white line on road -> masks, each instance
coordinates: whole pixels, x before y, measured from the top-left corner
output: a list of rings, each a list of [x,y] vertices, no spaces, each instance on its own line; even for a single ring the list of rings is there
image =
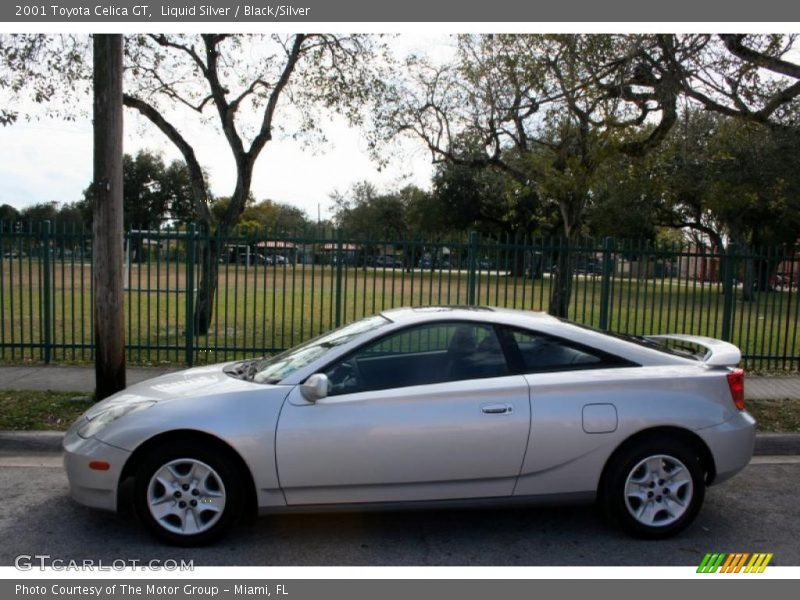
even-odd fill
[[[60,453],[51,455],[19,456],[0,456],[0,468],[5,467],[40,468],[61,468],[63,465],[63,459]]]
[[[753,456],[751,459],[750,464],[800,464],[800,456],[796,455],[772,455],[770,456]]]

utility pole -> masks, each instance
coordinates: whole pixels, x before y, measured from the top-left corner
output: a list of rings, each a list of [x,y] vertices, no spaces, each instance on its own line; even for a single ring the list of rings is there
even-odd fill
[[[94,61],[94,171],[93,194],[93,266],[96,399],[103,399],[125,388],[125,347],[123,271],[123,233],[122,147],[123,119],[122,88],[122,34],[94,34],[93,39]]]

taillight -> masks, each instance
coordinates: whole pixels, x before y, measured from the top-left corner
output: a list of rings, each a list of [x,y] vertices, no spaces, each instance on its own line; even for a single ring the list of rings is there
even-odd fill
[[[744,385],[744,370],[737,368],[727,374],[727,378],[732,398],[737,409],[741,411],[745,410]]]

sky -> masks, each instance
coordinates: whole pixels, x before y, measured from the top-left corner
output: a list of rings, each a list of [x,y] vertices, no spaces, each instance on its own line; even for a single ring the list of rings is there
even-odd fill
[[[369,156],[364,134],[339,118],[333,118],[323,127],[328,143],[321,146],[308,147],[289,139],[275,139],[267,144],[256,164],[252,187],[255,200],[270,199],[300,207],[314,220],[319,213],[323,219],[331,215],[332,202],[329,196],[335,190],[344,191],[357,181],[368,180],[384,191],[410,184],[429,189],[432,170],[430,155],[417,141],[407,140],[397,145],[387,166],[379,171],[378,166]],[[51,119],[26,122],[21,119],[14,125],[0,128],[0,204],[9,204],[19,209],[32,204],[51,201],[74,202],[81,199],[92,178],[92,135],[91,118],[87,115],[73,122]],[[220,196],[231,195],[235,181],[235,170],[229,147],[216,127],[186,124],[182,131],[194,146],[201,164],[207,170],[212,194]],[[167,162],[181,157],[173,145],[151,125],[132,111],[125,109],[124,152],[132,154],[144,149],[160,153]],[[434,34],[414,35],[400,35],[391,42],[398,53],[417,52],[441,58],[450,51],[452,40],[446,36]],[[86,107],[92,107],[88,97]]]

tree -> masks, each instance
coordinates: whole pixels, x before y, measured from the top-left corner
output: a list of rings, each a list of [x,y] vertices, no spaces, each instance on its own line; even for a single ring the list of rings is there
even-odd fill
[[[127,154],[123,156],[123,190],[124,224],[126,229],[131,228],[143,230],[158,230],[161,226],[168,209],[167,196],[164,189],[165,167],[162,158],[150,152],[141,151],[134,157]]]
[[[59,203],[55,201],[48,202],[36,203],[25,207],[19,212],[20,218],[27,221],[33,221],[38,222],[46,220],[55,220],[59,210]]]
[[[658,152],[653,154],[649,168],[661,223],[677,228],[690,228],[707,236],[715,248],[721,250],[730,242],[747,254],[758,248],[785,246],[792,249],[797,243],[800,226],[800,132],[793,128],[774,128],[749,120],[725,117],[712,112],[693,111],[687,115],[683,126],[676,128],[670,138]],[[749,300],[754,284],[761,289],[767,289],[769,276],[777,265],[777,261],[762,261],[757,270],[751,260],[746,262],[744,297]],[[758,282],[751,279],[757,271],[761,276]]]
[[[498,239],[508,237],[519,240],[531,233],[546,231],[550,233],[557,231],[560,224],[553,205],[542,202],[534,188],[520,185],[516,179],[499,170],[449,162],[439,163],[434,175],[432,201],[438,205],[439,223],[446,229],[458,231],[475,230]]]
[[[796,101],[800,94],[800,64],[792,58],[797,39],[796,35],[772,34],[768,35],[722,34],[718,35],[694,34],[674,37],[675,42],[666,48],[670,68],[677,78],[685,95],[706,109],[723,115],[772,126],[798,126]],[[671,50],[681,45],[692,50],[679,56]]]
[[[760,249],[791,248],[796,246],[800,229],[800,132],[793,128],[775,127],[744,119],[726,117],[712,111],[692,109],[683,115],[681,124],[673,128],[663,145],[643,159],[633,160],[611,171],[608,186],[598,189],[604,196],[588,214],[587,219],[605,232],[619,228],[640,227],[650,230],[654,239],[660,235],[659,227],[670,227],[721,253],[732,243],[737,247],[737,253],[755,257],[764,256]],[[769,276],[774,274],[779,259],[749,258],[744,261],[744,299],[753,299],[753,289],[768,289]]]
[[[660,223],[658,217],[658,192],[653,181],[653,171],[646,167],[652,163],[648,158],[634,158],[622,156],[617,160],[606,163],[599,169],[591,192],[592,197],[585,214],[585,229],[587,233],[596,238],[614,237],[620,239],[647,241],[655,241],[658,235]]]
[[[354,184],[348,192],[343,193],[336,191],[332,193],[330,197],[334,204],[334,219],[336,226],[346,231],[351,235],[371,236],[376,234],[390,237],[397,240],[406,237],[410,231],[406,221],[405,208],[402,198],[396,193],[379,193],[377,188],[367,180]]]
[[[793,57],[797,35],[765,35],[721,34],[717,36],[703,35],[683,35],[683,43],[694,47],[695,51],[682,58],[669,56],[673,71],[679,78],[684,94],[707,110],[736,119],[787,131],[789,137],[796,137],[800,125],[797,99],[800,95],[800,65]],[[744,297],[752,299],[753,262],[749,260],[745,272]],[[762,288],[766,286],[766,274],[759,283]],[[797,242],[796,230],[793,235],[792,245]],[[734,226],[733,237],[740,228]],[[767,269],[760,269],[763,276]],[[744,213],[736,211],[740,218]]]
[[[319,117],[333,110],[353,124],[360,124],[364,117],[363,111],[368,101],[385,87],[379,75],[388,58],[376,36],[311,34],[252,36],[207,33],[201,36],[153,34],[126,37],[125,52],[126,74],[124,104],[142,115],[177,147],[189,169],[193,204],[192,211],[204,231],[224,237],[236,223],[245,208],[257,159],[266,145],[277,135],[316,140],[322,139]],[[0,72],[13,75],[13,84],[45,103],[62,90],[71,90],[88,80],[86,39],[79,36],[28,36],[3,36],[0,45]],[[209,210],[211,194],[191,140],[176,125],[187,112],[198,116],[201,123],[221,129],[237,172],[227,211],[214,223]],[[211,235],[209,243],[201,248],[202,266],[195,313],[197,335],[208,332],[218,276],[218,236]],[[75,51],[65,55],[56,46],[67,45],[68,40],[74,41]],[[1,116],[9,123],[17,117],[11,109],[5,109]],[[64,65],[75,66],[62,74]]]
[[[643,159],[627,160],[609,170],[607,184],[595,190],[608,196],[610,201],[637,212],[637,204],[652,214],[651,225],[661,225],[679,229],[689,228],[708,238],[715,247],[724,248],[728,239],[761,245],[791,244],[796,240],[800,206],[796,202],[800,183],[799,132],[792,128],[775,128],[698,109],[692,109],[682,115],[680,125],[676,125],[660,147]],[[602,212],[614,208],[598,200],[596,208]]]
[[[54,220],[55,225],[63,230],[67,228],[79,228],[85,223],[84,218],[84,214],[80,202],[74,202],[72,203],[62,203]]]
[[[0,207],[0,221],[13,222],[20,220],[20,214],[18,210],[14,207],[8,204],[2,204]]]
[[[259,230],[265,230],[271,233],[281,234],[298,232],[303,230],[311,224],[306,214],[302,209],[288,204],[267,199],[247,207],[242,213],[240,225],[247,223],[249,227]]]
[[[192,198],[189,181],[190,173],[182,161],[175,160],[167,166],[159,154],[143,149],[134,156],[127,154],[123,155],[123,204],[125,229],[150,230],[159,230],[167,220],[174,220],[185,223],[193,221]],[[84,199],[81,205],[86,215],[86,222],[91,223],[91,200],[92,190],[91,185],[84,191]]]
[[[184,161],[174,160],[164,169],[164,176],[160,184],[167,209],[167,216],[175,223],[185,225],[196,222],[198,218],[194,203],[192,187],[192,175]]]
[[[195,212],[205,230],[224,236],[228,234],[245,210],[256,162],[264,147],[279,132],[279,123],[293,137],[319,132],[319,109],[337,110],[353,123],[362,122],[361,109],[381,83],[373,74],[374,42],[370,37],[310,34],[259,36],[241,36],[222,34],[205,34],[198,37],[157,34],[130,37],[126,46],[129,78],[124,101],[126,106],[137,111],[161,131],[180,151],[191,175]],[[188,139],[178,130],[168,110],[177,107],[187,109],[205,118],[210,111],[223,133],[236,168],[236,182],[225,212],[213,223],[209,209],[209,191],[194,149]],[[210,235],[208,244],[202,247],[202,268],[196,304],[195,327],[196,334],[205,334],[210,324],[218,277],[219,237]]]
[[[41,110],[40,114],[69,119],[76,118],[75,103],[60,101],[72,93],[90,94],[91,70],[88,39],[84,36],[72,35],[49,36],[40,34],[0,34],[0,91],[4,92],[6,106],[0,106],[0,125],[10,125],[17,121],[19,115],[19,105],[31,101]],[[26,112],[23,117],[34,118],[34,113]]]
[[[17,213],[17,219],[32,222],[40,222],[48,219],[56,228],[60,227],[62,228],[72,226],[79,225],[85,222],[84,215],[84,210],[81,203],[60,203],[56,201],[38,203],[25,207]]]
[[[453,232],[453,228],[446,213],[446,209],[433,193],[429,192],[414,185],[407,185],[396,192],[403,205],[407,230],[419,236],[423,236],[430,239],[443,236]]]
[[[354,183],[346,192],[334,191],[330,196],[334,204],[334,224],[351,235],[367,237],[390,237],[396,240],[438,235],[449,230],[449,225],[442,202],[432,194],[412,185],[381,193],[374,184],[367,181]]]
[[[383,103],[380,135],[410,133],[425,143],[434,162],[495,169],[516,180],[523,197],[558,206],[564,237],[574,241],[581,233],[584,214],[599,166],[621,155],[642,156],[660,144],[677,119],[679,86],[669,60],[680,60],[686,48],[677,46],[671,36],[511,35],[459,36],[458,56],[453,63],[435,67],[414,57],[407,64],[412,80],[397,89],[391,100]],[[563,251],[551,292],[550,313],[566,317],[571,291],[570,254]]]

